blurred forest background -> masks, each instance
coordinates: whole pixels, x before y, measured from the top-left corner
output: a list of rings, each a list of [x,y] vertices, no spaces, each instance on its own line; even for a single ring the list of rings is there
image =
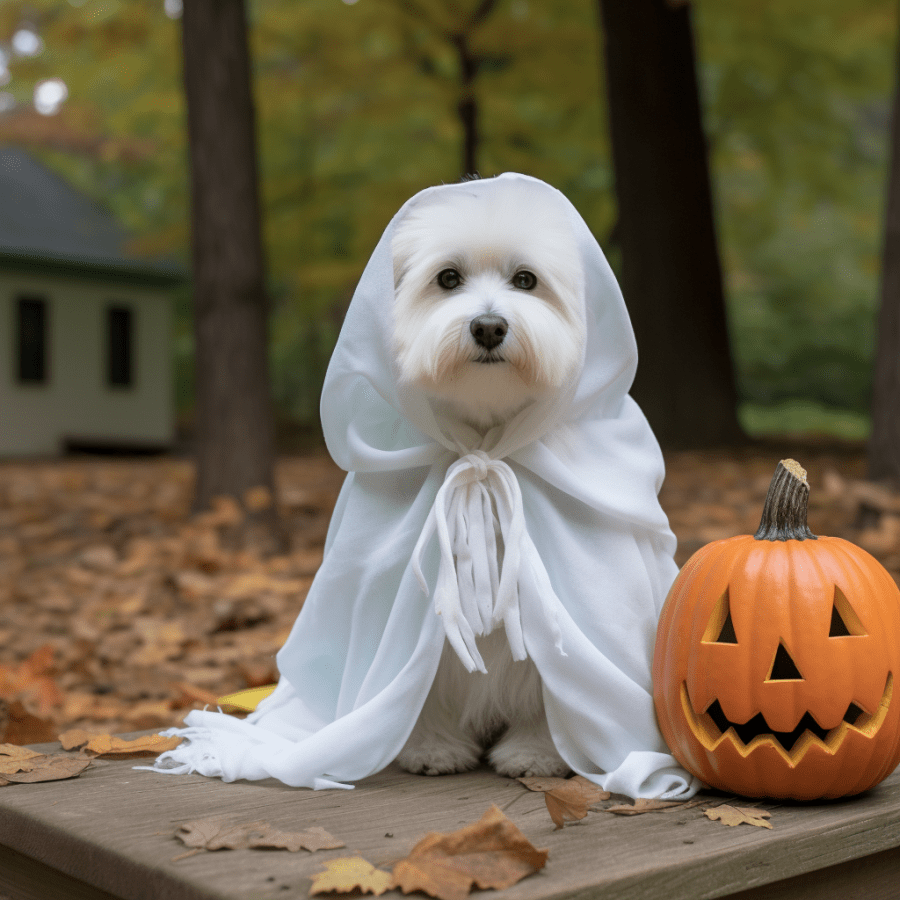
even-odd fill
[[[698,66],[742,425],[751,434],[808,431],[862,439],[868,432],[897,24],[896,0],[737,0],[723,5],[699,1],[692,4]],[[428,185],[457,179],[463,170],[460,51],[447,37],[458,5],[437,0],[255,0],[248,7],[259,144],[264,233],[269,279],[273,388],[282,434],[318,433],[317,400],[325,367],[356,280],[390,217],[409,195]],[[136,236],[136,248],[189,259],[189,201],[184,90],[181,79],[180,0],[5,0],[0,6],[0,141],[26,147],[115,212]],[[596,0],[502,0],[466,34],[468,50],[481,60],[471,85],[479,107],[478,170],[483,177],[509,170],[527,172],[556,185],[573,200],[617,269],[617,216],[604,84],[603,43]],[[191,297],[187,287],[178,303],[175,359],[178,410],[190,422],[193,399]]]
[[[325,368],[356,281],[391,215],[416,191],[476,169],[483,177],[510,170],[536,175],[561,189],[582,213],[620,276],[627,237],[619,217],[613,151],[606,74],[615,70],[627,85],[635,53],[643,87],[662,93],[648,73],[651,35],[634,28],[621,30],[613,67],[600,20],[621,25],[634,8],[685,11],[683,0],[247,0],[267,275],[271,317],[270,359],[282,450],[266,501],[275,505],[283,530],[278,549],[235,539],[255,490],[197,504],[194,478],[204,468],[176,455],[147,459],[74,458],[7,461],[0,468],[0,742],[49,741],[66,726],[120,731],[179,724],[185,712],[233,690],[276,680],[275,653],[288,634],[317,568],[342,474],[323,452],[290,455],[319,441],[318,400]],[[667,477],[660,499],[679,540],[678,564],[706,542],[754,530],[777,458],[792,452],[810,469],[812,530],[849,538],[877,556],[900,583],[900,494],[868,480],[864,442],[869,432],[898,40],[897,0],[697,0],[690,4],[740,421],[751,436],[778,435],[773,443],[666,451]],[[135,236],[134,249],[191,264],[188,116],[182,73],[182,24],[203,45],[200,13],[241,4],[174,0],[0,0],[0,144],[24,147],[116,214]],[[174,356],[179,416],[187,435],[196,419],[193,314],[202,278],[176,297]],[[671,365],[683,379],[699,357],[680,345]],[[668,191],[667,239],[680,228],[697,248],[702,241],[680,224]],[[670,308],[655,322],[664,337],[673,334]],[[888,391],[885,409],[893,417],[897,398]]]

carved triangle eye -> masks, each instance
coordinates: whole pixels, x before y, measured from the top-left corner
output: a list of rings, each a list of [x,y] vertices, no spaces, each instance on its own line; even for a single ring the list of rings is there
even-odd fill
[[[831,637],[862,636],[867,633],[844,593],[835,585],[834,598],[829,635]]]
[[[782,642],[779,644],[767,681],[783,681],[804,680],[802,675]]]
[[[716,603],[703,637],[703,642],[710,643],[737,644],[737,638],[730,612],[729,591],[727,587]]]
[[[738,643],[731,615],[729,610],[717,639],[718,644],[719,643],[737,644]]]

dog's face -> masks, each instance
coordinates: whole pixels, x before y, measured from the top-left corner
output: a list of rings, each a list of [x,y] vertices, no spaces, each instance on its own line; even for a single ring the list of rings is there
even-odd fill
[[[444,411],[480,428],[503,422],[529,402],[562,387],[580,369],[584,340],[584,276],[572,229],[561,208],[529,184],[494,185],[486,192],[474,181],[470,191],[461,190],[421,203],[397,226],[392,245],[395,277],[394,350],[402,380],[420,387],[444,406]]]

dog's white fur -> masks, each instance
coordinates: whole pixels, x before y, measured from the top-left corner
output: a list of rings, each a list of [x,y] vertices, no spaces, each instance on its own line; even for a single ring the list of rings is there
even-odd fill
[[[441,416],[458,419],[482,431],[506,421],[539,397],[563,387],[577,372],[583,354],[584,328],[581,308],[584,274],[572,230],[559,205],[548,205],[543,192],[529,185],[495,183],[487,197],[477,183],[437,198],[426,198],[397,226],[392,243],[395,283],[394,352],[400,379],[427,393]],[[499,773],[511,776],[567,774],[569,768],[556,751],[546,720],[539,673],[531,660],[514,661],[502,627],[477,640],[488,674],[468,673],[450,646],[446,644],[434,683],[418,721],[397,762],[410,771],[436,775],[475,768],[486,748],[489,762]],[[472,320],[484,314],[503,317],[509,329],[498,346],[488,349],[478,343],[469,326]],[[449,268],[459,274],[458,287],[442,287],[438,276]],[[522,288],[522,272],[537,277],[532,289]]]

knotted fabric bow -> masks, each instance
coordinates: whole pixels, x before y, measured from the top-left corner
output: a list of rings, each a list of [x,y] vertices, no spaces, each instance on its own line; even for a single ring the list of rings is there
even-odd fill
[[[554,610],[559,606],[546,571],[526,528],[521,489],[511,466],[479,449],[464,454],[448,468],[412,555],[412,568],[425,594],[430,593],[420,564],[425,547],[436,533],[440,552],[440,563],[434,595],[434,611],[441,617],[448,640],[468,671],[487,672],[475,638],[490,633],[500,622],[504,625],[514,660],[527,658],[520,615],[519,591],[522,578],[530,578],[542,600],[555,645],[561,650],[561,637]]]

